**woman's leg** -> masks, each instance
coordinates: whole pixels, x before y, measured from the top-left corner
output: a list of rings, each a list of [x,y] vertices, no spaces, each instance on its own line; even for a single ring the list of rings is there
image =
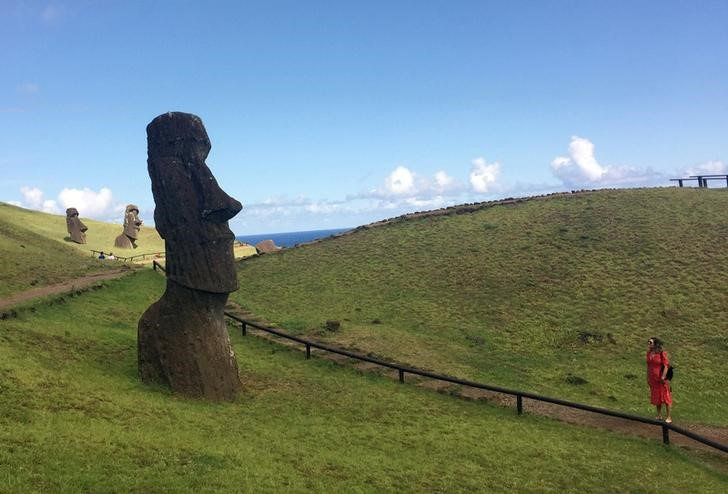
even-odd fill
[[[671,410],[672,406],[668,404],[665,404],[666,410],[666,421],[667,423],[671,423],[672,421],[671,414]]]
[[[656,417],[658,420],[662,420],[662,404],[659,404],[655,406],[657,415]]]

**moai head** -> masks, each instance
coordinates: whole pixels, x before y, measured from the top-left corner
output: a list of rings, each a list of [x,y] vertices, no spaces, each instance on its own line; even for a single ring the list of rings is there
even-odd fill
[[[77,243],[82,244],[86,244],[86,237],[85,233],[88,229],[84,223],[80,221],[78,209],[74,208],[68,208],[66,211],[67,230],[72,240]]]
[[[126,206],[124,221],[124,235],[130,238],[133,244],[138,237],[138,234],[143,221],[138,217],[139,209],[136,205],[130,204]]]
[[[165,239],[168,279],[190,288],[216,293],[227,293],[238,289],[233,250],[234,233],[228,228],[228,220],[236,215],[242,208],[241,203],[228,195],[221,189],[205,162],[211,147],[210,141],[201,119],[195,115],[177,112],[169,112],[156,117],[147,127],[148,149],[148,167],[156,207],[154,214],[155,225],[161,237]]]

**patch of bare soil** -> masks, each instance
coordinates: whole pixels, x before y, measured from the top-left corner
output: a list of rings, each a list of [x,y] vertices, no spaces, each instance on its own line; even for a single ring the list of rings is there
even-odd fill
[[[525,398],[522,402],[524,412],[547,417],[569,423],[609,430],[618,433],[662,441],[662,427],[609,416]],[[516,410],[516,398],[509,395],[450,383],[405,373],[405,382],[463,399],[484,401]],[[371,372],[397,380],[399,376],[398,371],[384,368],[379,365],[319,350],[312,349],[312,355],[355,368],[358,372]],[[722,444],[728,444],[728,428],[683,423],[676,419],[674,425]],[[672,431],[669,435],[670,443],[683,447],[720,454],[716,449]],[[249,327],[250,332],[256,336],[277,342],[291,348],[305,352],[305,347],[298,343]],[[268,327],[268,323],[257,318],[234,303],[228,303],[228,310],[242,318],[257,322]]]
[[[87,287],[104,280],[120,278],[132,271],[128,266],[123,266],[116,270],[99,272],[91,274],[81,277],[68,280],[61,283],[39,287],[16,293],[0,299],[0,311],[8,308],[33,299],[51,295],[70,293]]]

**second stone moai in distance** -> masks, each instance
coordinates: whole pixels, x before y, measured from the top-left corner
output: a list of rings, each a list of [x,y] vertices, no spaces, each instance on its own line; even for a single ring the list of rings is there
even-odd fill
[[[139,231],[143,222],[138,216],[139,214],[139,210],[137,206],[132,204],[126,205],[123,228],[124,227],[123,232],[115,240],[115,247],[125,249],[137,248],[136,241],[137,240]]]
[[[72,241],[81,244],[86,244],[86,232],[88,229],[84,223],[80,219],[78,210],[75,208],[69,208],[66,210],[67,230]]]

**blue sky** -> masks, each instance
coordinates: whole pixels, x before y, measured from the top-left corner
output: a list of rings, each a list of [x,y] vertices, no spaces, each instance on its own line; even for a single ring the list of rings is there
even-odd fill
[[[146,124],[165,111],[190,111],[203,119],[213,144],[207,163],[224,189],[243,203],[245,209],[229,223],[237,234],[351,227],[408,212],[470,202],[580,188],[670,186],[669,178],[704,171],[728,174],[728,2],[552,1],[268,1],[1,1],[0,8],[0,201],[63,214],[66,207],[78,207],[81,216],[121,223],[125,204],[139,204],[141,217],[151,225],[154,204],[146,168]]]

